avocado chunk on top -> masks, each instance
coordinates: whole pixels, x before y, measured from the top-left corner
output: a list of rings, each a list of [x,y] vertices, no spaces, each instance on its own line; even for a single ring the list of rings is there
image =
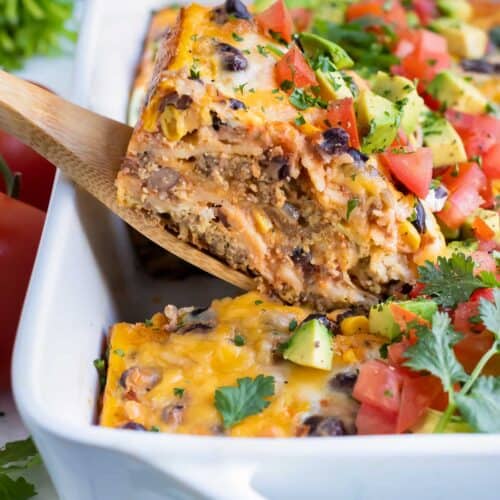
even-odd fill
[[[424,415],[410,430],[414,433],[433,433],[443,413],[432,409],[428,409]],[[452,417],[442,432],[445,433],[471,433],[475,431],[470,427],[471,426],[457,417]]]
[[[433,21],[430,25],[432,29],[446,38],[448,44],[448,48],[451,53],[456,56],[462,58],[480,59],[485,56],[488,43],[488,36],[486,31],[459,20],[448,18],[440,18]]]
[[[467,162],[467,156],[463,142],[459,135],[448,120],[426,109],[422,115],[423,120],[422,124],[423,138],[423,144],[431,149],[433,157],[433,166],[436,168],[453,164]]]
[[[468,217],[464,223],[461,228],[461,235],[466,239],[475,237],[474,232],[472,227],[474,220],[478,217],[483,220],[486,224],[495,234],[494,241],[500,244],[500,216],[495,210],[491,210],[479,208],[475,211]]]
[[[372,306],[369,313],[369,329],[370,333],[384,336],[391,340],[395,339],[400,333],[400,329],[393,316],[391,308],[391,304],[396,304],[405,309],[416,314],[426,320],[431,321],[434,314],[438,308],[436,302],[426,299],[416,300],[392,302]]]
[[[399,109],[401,113],[401,126],[406,134],[411,135],[417,127],[419,123],[419,117],[424,105],[423,99],[419,96],[415,86],[412,81],[401,76],[396,76],[392,77],[386,73],[382,72],[378,72],[373,82],[372,89],[375,93],[393,102]]]
[[[468,1],[469,0],[437,0],[436,4],[440,13],[444,16],[450,17],[456,19],[467,20],[471,17],[472,11],[472,7]]]
[[[323,71],[319,69],[315,73],[319,84],[322,98],[328,100],[336,100],[346,98],[353,98],[353,95],[348,85],[339,71]]]
[[[363,136],[361,149],[363,153],[369,154],[382,151],[389,147],[393,142],[396,137],[400,122],[400,113],[396,105],[389,100],[367,89],[362,89],[356,101],[356,111],[360,132]]]
[[[342,69],[351,67],[355,64],[353,61],[344,49],[338,45],[324,38],[314,34],[302,32],[298,35],[301,45],[304,50],[305,54],[310,61],[316,61],[320,55],[329,57],[337,69]]]
[[[333,339],[332,335],[325,325],[321,323],[318,319],[312,319],[300,325],[294,333],[283,353],[284,359],[291,361],[299,365],[325,370],[331,370],[332,366],[333,348]]]
[[[469,240],[455,241],[451,242],[447,245],[447,249],[450,256],[456,253],[461,253],[466,256],[470,256],[473,252],[477,251],[479,247],[479,242],[475,239],[467,239]]]
[[[451,108],[457,111],[473,114],[481,114],[485,112],[488,102],[484,95],[473,85],[460,76],[449,71],[444,71],[437,74],[427,87],[427,91],[443,105],[447,108]]]

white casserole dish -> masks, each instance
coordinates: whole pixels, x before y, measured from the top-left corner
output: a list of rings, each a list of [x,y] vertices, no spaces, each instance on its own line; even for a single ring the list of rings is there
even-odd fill
[[[118,320],[141,320],[169,301],[182,305],[207,303],[211,298],[236,292],[228,286],[210,277],[197,277],[178,282],[153,282],[136,270],[125,227],[95,201],[58,176],[16,343],[14,363],[14,389],[17,405],[41,452],[62,500],[148,500],[168,498],[271,499],[441,499],[500,498],[496,473],[500,465],[500,435],[469,435],[362,437],[282,439],[236,439],[159,434],[107,429],[94,426],[97,377],[91,361],[100,355],[103,337],[109,325]],[[165,3],[157,0],[89,0],[86,5],[74,86],[74,100],[101,113],[124,121],[128,91],[151,9]]]

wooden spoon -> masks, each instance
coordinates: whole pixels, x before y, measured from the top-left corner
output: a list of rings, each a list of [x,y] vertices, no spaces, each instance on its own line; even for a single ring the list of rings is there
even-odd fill
[[[114,181],[121,162],[125,156],[128,143],[133,129],[128,126],[101,116],[71,103],[39,87],[4,72],[0,71],[0,128],[15,136],[51,162],[78,185],[83,188],[136,230],[166,250],[195,266],[246,291],[255,287],[254,280],[242,273],[231,268],[166,231],[156,215],[117,206]]]

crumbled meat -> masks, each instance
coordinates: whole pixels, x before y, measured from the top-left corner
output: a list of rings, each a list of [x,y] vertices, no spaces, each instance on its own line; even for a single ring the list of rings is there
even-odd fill
[[[164,192],[169,190],[177,184],[180,178],[180,174],[175,170],[168,167],[163,167],[160,169],[155,171],[151,174],[147,180],[147,188],[159,192]]]
[[[248,66],[248,62],[246,58],[241,51],[229,44],[221,42],[217,44],[217,48],[222,55],[223,68],[229,71],[241,71],[245,70]]]

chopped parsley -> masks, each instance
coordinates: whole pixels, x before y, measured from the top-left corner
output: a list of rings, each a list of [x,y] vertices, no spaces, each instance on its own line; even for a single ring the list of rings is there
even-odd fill
[[[245,337],[239,334],[237,334],[236,336],[235,334],[233,341],[236,346],[240,347],[246,344],[246,340]]]
[[[174,396],[181,398],[183,397],[185,390],[184,388],[176,387],[174,389],[173,387],[173,392]]]
[[[289,80],[284,80],[280,85],[281,90],[286,91],[291,90],[293,87],[293,82]]]
[[[266,48],[265,46],[261,45],[257,45],[257,50],[261,56],[268,57],[269,53]]]
[[[263,301],[261,300],[257,300],[253,303],[255,303],[255,305],[259,305],[263,304]]]
[[[125,351],[123,349],[119,348],[115,349],[113,351],[114,354],[120,357],[124,357],[125,355]]]
[[[98,374],[99,384],[101,391],[105,388],[107,376],[107,364],[105,359],[100,358],[93,360],[93,364]]]
[[[241,84],[238,86],[233,88],[234,92],[236,93],[240,92],[242,95],[244,92],[245,87],[248,85],[248,82],[244,82],[246,83]]]
[[[234,31],[232,34],[232,37],[234,40],[239,42],[244,41],[244,38],[243,38],[236,33]]]
[[[295,119],[294,121],[297,126],[301,126],[305,124],[307,122],[302,114],[299,114]]]
[[[289,331],[291,332],[295,330],[297,328],[298,324],[297,320],[296,319],[292,319],[289,324]]]
[[[160,428],[156,426],[152,426],[150,429],[150,432],[160,432]]]
[[[247,377],[237,379],[237,386],[227,386],[218,388],[215,392],[214,404],[222,417],[224,429],[229,429],[249,416],[258,414],[268,407],[270,403],[266,398],[273,396],[275,392],[275,380],[273,376],[265,376],[261,374],[254,379]]]
[[[197,65],[195,64],[193,64],[190,69],[189,79],[194,80],[199,80],[200,78],[200,71]]]
[[[152,327],[153,325],[153,323],[151,319],[146,319],[144,322],[145,326],[148,327]]]
[[[352,212],[359,204],[359,200],[356,198],[352,198],[350,199],[349,199],[347,204],[346,219],[348,221]]]
[[[295,88],[292,93],[289,97],[289,102],[295,107],[300,110],[305,110],[311,107],[315,107],[326,108],[328,104],[322,100],[322,99],[311,94],[302,89]]]

